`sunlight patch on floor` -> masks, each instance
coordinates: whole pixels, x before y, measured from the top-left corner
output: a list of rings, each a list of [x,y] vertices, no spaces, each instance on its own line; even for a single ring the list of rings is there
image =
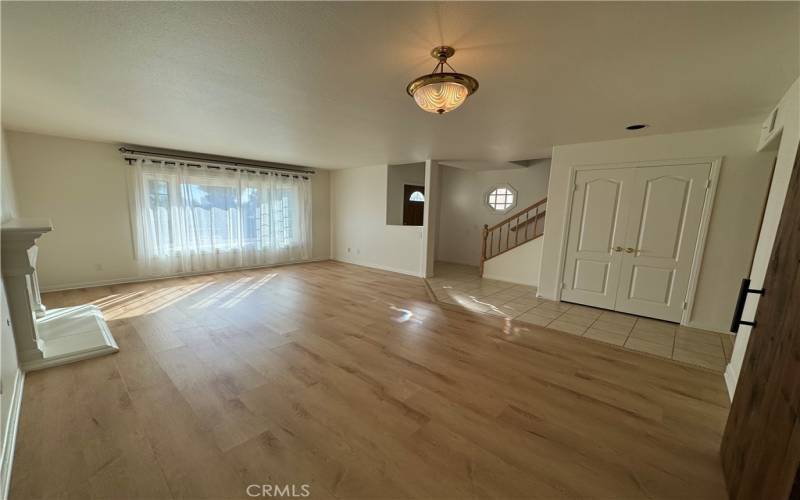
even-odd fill
[[[689,328],[672,323],[563,302],[556,302],[540,298],[535,287],[481,278],[476,267],[457,264],[437,262],[435,266],[435,276],[427,281],[437,301],[459,306],[471,312],[503,318],[507,326],[514,322],[530,324],[567,334],[578,336],[663,358],[670,359],[722,372],[732,352],[732,335]],[[503,330],[511,334],[514,327],[508,326]]]

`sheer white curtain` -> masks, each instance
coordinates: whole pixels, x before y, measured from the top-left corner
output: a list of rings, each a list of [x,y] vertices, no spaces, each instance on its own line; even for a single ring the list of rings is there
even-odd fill
[[[263,265],[309,259],[311,251],[311,180],[297,175],[168,163],[140,159],[130,168],[131,208],[137,258],[142,274],[165,275]]]

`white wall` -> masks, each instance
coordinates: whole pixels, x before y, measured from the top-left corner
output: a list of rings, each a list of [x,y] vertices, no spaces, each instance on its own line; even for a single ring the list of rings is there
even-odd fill
[[[590,143],[567,145],[554,147],[548,192],[548,203],[540,273],[539,295],[551,299],[557,298],[563,259],[561,251],[566,223],[565,217],[570,189],[569,183],[571,167],[578,165],[613,163],[705,157],[724,157],[714,205],[690,324],[698,328],[727,331],[736,299],[740,280],[749,273],[750,266],[772,168],[774,153],[755,151],[759,137],[760,123],[727,128]]]
[[[13,455],[13,443],[17,428],[17,419],[21,397],[22,373],[19,369],[13,331],[9,321],[9,313],[4,285],[0,290],[0,382],[2,389],[0,396],[0,498],[5,498]],[[2,196],[0,218],[3,221],[16,217],[17,211],[11,167],[7,152],[5,131],[0,130],[0,192]]]
[[[391,165],[388,167],[387,182],[387,201],[386,218],[387,224],[394,225],[403,225],[403,211],[405,203],[404,195],[405,185],[412,185],[425,186],[426,164],[424,163],[416,163],[400,165]]]
[[[800,79],[797,79],[778,104],[779,110],[775,125],[776,129],[782,128],[780,135],[772,145],[778,144],[777,157],[774,171],[750,274],[751,288],[762,288],[783,208],[800,140]],[[742,324],[736,337],[731,360],[725,372],[725,376],[730,396],[732,397],[737,383],[752,328]],[[751,320],[755,315],[758,303],[759,295],[750,294],[742,316],[744,320]]]
[[[12,131],[7,131],[7,142],[12,165],[19,212],[23,217],[46,217],[53,221],[54,230],[41,238],[38,269],[41,288],[45,290],[83,286],[138,279],[138,269],[134,260],[125,171],[127,164],[122,160],[115,144],[86,141]],[[312,179],[312,194],[313,260],[330,258],[329,174],[324,170],[318,170]]]
[[[428,277],[433,277],[435,261],[436,249],[438,245],[439,226],[439,219],[441,204],[441,168],[437,161],[433,160],[427,160],[425,164],[425,173],[426,201],[424,213],[423,244],[423,260],[421,276]]]
[[[541,160],[526,168],[480,171],[472,171],[442,165],[441,170],[441,195],[440,224],[436,260],[478,266],[480,261],[482,228],[484,224],[492,225],[504,219],[513,213],[546,197],[550,167],[550,160]],[[494,185],[509,183],[518,191],[518,202],[516,207],[506,214],[498,214],[491,211],[485,204],[485,195]]]
[[[332,257],[337,260],[418,276],[424,272],[423,230],[425,226],[398,226],[386,224],[386,208],[388,165],[380,165],[331,171]]]
[[[538,287],[539,283],[539,271],[543,239],[538,238],[491,259],[485,262],[483,277],[485,278]]]
[[[6,134],[5,130],[0,129],[0,167],[1,171],[0,180],[0,202],[2,206],[2,220],[4,221],[17,216],[17,206],[13,179],[6,141]]]

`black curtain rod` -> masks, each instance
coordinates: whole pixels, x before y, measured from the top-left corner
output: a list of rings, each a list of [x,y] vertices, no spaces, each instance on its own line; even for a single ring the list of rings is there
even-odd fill
[[[219,160],[207,157],[191,156],[180,155],[169,153],[162,153],[154,151],[134,150],[123,147],[119,147],[119,151],[124,154],[128,154],[146,156],[150,156],[170,159],[195,161],[201,163],[208,163],[222,165],[229,165],[235,167],[241,167],[280,171],[297,174],[315,174],[315,170],[309,170],[295,169],[283,167],[260,165],[250,163],[224,160]]]

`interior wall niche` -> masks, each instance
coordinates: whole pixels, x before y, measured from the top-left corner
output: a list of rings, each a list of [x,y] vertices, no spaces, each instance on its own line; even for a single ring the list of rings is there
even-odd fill
[[[425,162],[414,163],[388,166],[387,185],[387,194],[386,221],[387,225],[423,226],[424,205],[427,199],[425,191]]]

